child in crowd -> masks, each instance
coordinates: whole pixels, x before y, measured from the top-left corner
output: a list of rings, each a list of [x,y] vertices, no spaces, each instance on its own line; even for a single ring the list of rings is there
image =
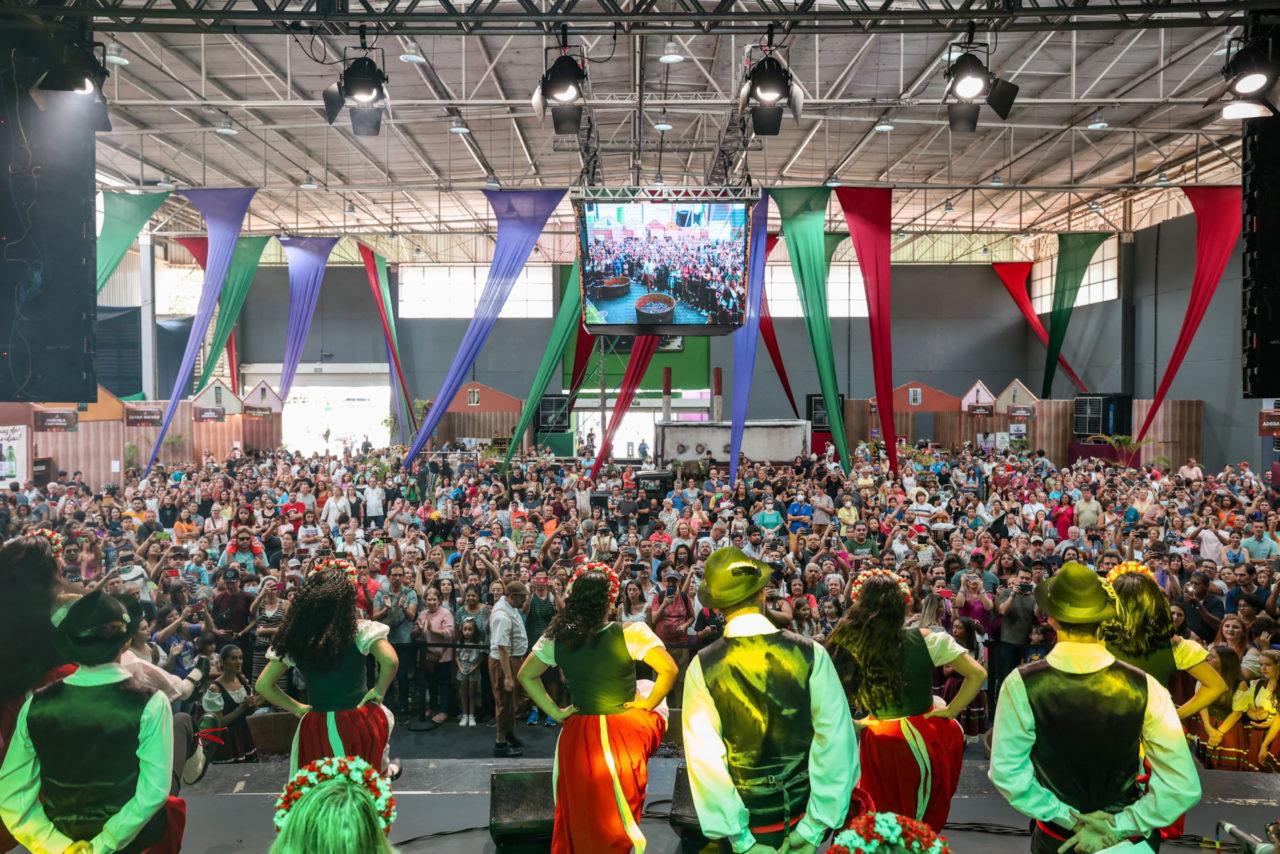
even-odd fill
[[[1026,664],[1045,659],[1053,645],[1046,640],[1046,633],[1043,626],[1036,625],[1029,630],[1029,642],[1022,663]]]
[[[481,675],[480,666],[486,656],[484,650],[477,648],[464,648],[456,650],[455,657],[459,701],[461,707],[460,726],[476,726],[476,713],[480,704]],[[480,630],[475,618],[467,617],[462,621],[461,634],[461,643],[475,645],[481,643]]]

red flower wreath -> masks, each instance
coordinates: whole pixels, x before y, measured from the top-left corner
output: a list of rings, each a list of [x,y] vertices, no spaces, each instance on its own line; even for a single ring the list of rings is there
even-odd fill
[[[862,571],[851,581],[850,592],[850,597],[853,602],[857,600],[865,583],[872,578],[885,578],[893,580],[897,585],[906,602],[911,603],[911,588],[907,581],[895,572],[882,568],[870,568]]]
[[[937,836],[929,826],[908,817],[887,812],[864,814],[852,822],[849,828],[839,833],[829,849],[829,854],[931,854],[952,854],[943,837]]]
[[[47,542],[50,548],[52,555],[56,558],[60,557],[63,551],[64,539],[61,534],[53,530],[46,528],[37,528],[30,532],[31,536],[42,538]]]
[[[355,756],[322,758],[302,767],[286,785],[275,806],[274,825],[278,833],[285,825],[290,811],[309,790],[326,781],[344,778],[350,782],[366,789],[372,796],[380,825],[384,833],[389,833],[396,816],[396,801],[388,781],[365,760]]]
[[[337,558],[327,558],[314,565],[311,571],[312,574],[325,571],[325,570],[334,569],[342,571],[353,585],[358,581],[358,573],[355,565],[345,559]]]
[[[572,588],[575,581],[584,574],[590,572],[598,572],[606,576],[609,583],[609,602],[615,602],[618,598],[620,587],[619,578],[610,566],[604,563],[595,562],[585,564],[578,568],[570,578],[566,590],[566,595]]]

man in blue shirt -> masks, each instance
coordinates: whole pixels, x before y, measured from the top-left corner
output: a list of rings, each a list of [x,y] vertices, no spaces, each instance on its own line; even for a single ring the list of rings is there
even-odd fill
[[[1250,564],[1263,564],[1280,555],[1280,548],[1277,544],[1272,532],[1267,530],[1262,521],[1254,521],[1251,525],[1252,535],[1242,540],[1241,545],[1248,554]]]
[[[788,528],[791,548],[794,552],[797,537],[810,532],[813,516],[813,506],[807,503],[805,493],[801,491],[796,494],[792,503],[788,506],[787,513]]]

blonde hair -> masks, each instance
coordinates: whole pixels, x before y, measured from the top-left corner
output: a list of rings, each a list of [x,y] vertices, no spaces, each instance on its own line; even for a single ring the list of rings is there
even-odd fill
[[[373,798],[368,790],[345,778],[337,778],[322,782],[311,789],[290,809],[287,820],[268,854],[315,854],[319,852],[342,852],[346,854],[397,854],[381,827]]]

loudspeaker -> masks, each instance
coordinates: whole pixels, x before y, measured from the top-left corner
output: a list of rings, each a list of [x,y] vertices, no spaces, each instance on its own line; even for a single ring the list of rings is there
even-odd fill
[[[708,845],[708,840],[702,833],[695,806],[692,798],[686,763],[680,762],[676,770],[671,809],[669,816],[669,825],[681,840],[681,851],[685,854],[691,854],[702,851]]]
[[[13,30],[0,33],[0,49],[8,75],[0,91],[0,207],[0,302],[5,308],[0,335],[0,401],[95,401],[97,383],[94,364],[96,296],[94,127],[100,119],[94,99],[74,93],[50,92],[44,99],[44,109],[39,109],[29,93],[43,73],[61,64],[63,42],[35,31]]]
[[[1073,434],[1077,437],[1082,438],[1097,435],[1130,435],[1132,431],[1132,395],[1120,394],[1079,395],[1074,400]]]
[[[806,399],[806,419],[810,421],[814,431],[827,431],[831,429],[823,394],[807,394]],[[844,396],[840,394],[839,399],[839,405],[843,411]]]
[[[1244,398],[1274,397],[1280,394],[1280,242],[1275,238],[1280,232],[1280,116],[1244,121],[1242,178],[1243,200],[1243,238],[1244,242],[1242,308],[1242,388]]]
[[[568,432],[570,428],[570,395],[556,394],[554,395],[545,395],[540,399],[536,417],[536,431],[540,433]]]
[[[551,769],[541,770],[494,770],[491,775],[491,792],[489,830],[491,838],[498,851],[507,854],[542,854],[550,849],[554,825],[554,796]]]

